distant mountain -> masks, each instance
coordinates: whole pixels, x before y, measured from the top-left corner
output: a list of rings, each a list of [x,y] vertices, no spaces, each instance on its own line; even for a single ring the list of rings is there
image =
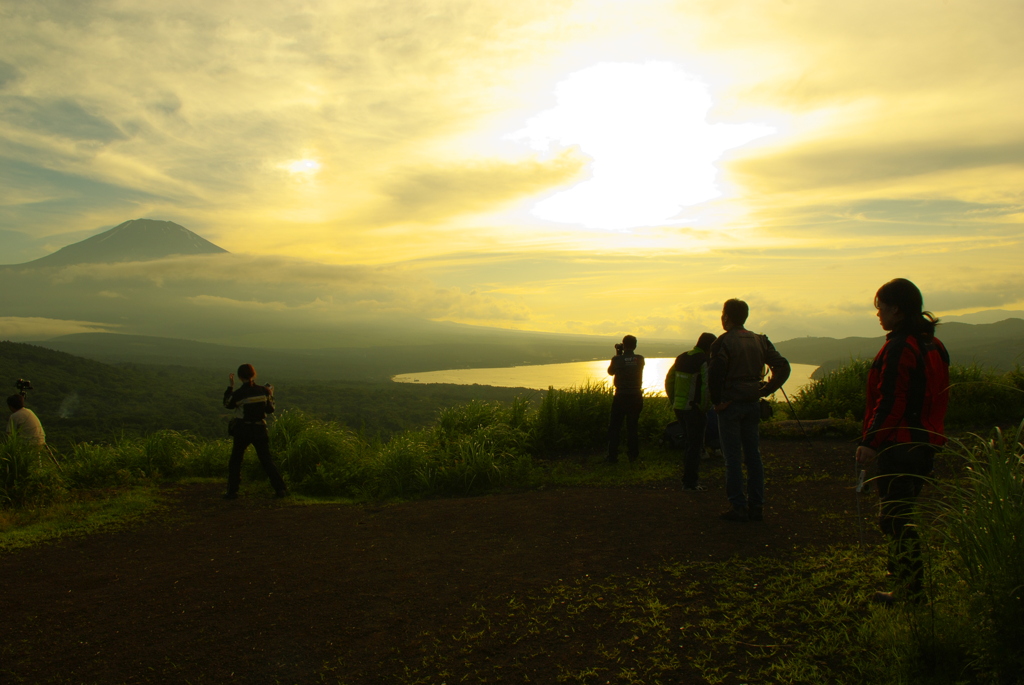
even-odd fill
[[[986,324],[1000,322],[1011,318],[1024,319],[1024,311],[1018,310],[991,309],[964,315],[944,315],[940,317],[942,322],[956,322],[970,324]]]
[[[1024,319],[1010,318],[999,322],[983,324],[969,324],[952,321],[940,324],[936,334],[949,351],[952,362],[964,365],[976,364],[1000,371],[1009,371],[1017,365],[1024,365]],[[792,362],[819,365],[824,372],[840,366],[853,358],[872,359],[884,342],[884,335],[876,338],[853,337],[840,339],[815,337],[797,338],[776,343],[777,349]]]
[[[222,253],[228,252],[175,222],[147,219],[136,219],[127,221],[107,231],[62,248],[51,254],[36,260],[16,266],[65,266],[73,264],[155,260],[174,255],[192,255]]]

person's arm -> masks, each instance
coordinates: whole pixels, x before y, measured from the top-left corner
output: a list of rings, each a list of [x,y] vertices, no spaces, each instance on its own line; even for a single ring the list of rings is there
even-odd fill
[[[675,373],[676,369],[676,366],[674,363],[669,369],[665,379],[665,390],[670,405],[674,404]]]
[[[276,408],[275,409],[275,404],[273,390],[273,386],[267,385],[266,413],[274,413]]]
[[[229,385],[224,394],[223,401],[224,406],[229,409],[235,409],[237,405],[235,403],[233,398],[234,386],[234,372],[229,375]]]
[[[771,377],[762,390],[762,396],[767,397],[780,389],[791,375],[791,367],[787,359],[780,354],[766,336],[762,336],[766,348],[765,357],[765,361],[771,371]]]

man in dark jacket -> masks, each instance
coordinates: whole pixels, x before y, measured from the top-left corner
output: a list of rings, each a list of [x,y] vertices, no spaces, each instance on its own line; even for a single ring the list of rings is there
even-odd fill
[[[615,344],[616,356],[612,358],[607,373],[613,376],[615,391],[610,415],[607,462],[617,463],[622,424],[624,418],[627,426],[627,451],[630,462],[637,460],[639,455],[638,423],[643,404],[643,379],[644,357],[635,353],[637,339],[631,335],[626,335],[620,344]]]
[[[692,350],[679,355],[668,372],[665,383],[666,392],[675,414],[685,431],[683,489],[687,491],[705,491],[704,487],[699,483],[699,471],[707,422],[707,412],[711,405],[708,388],[708,353],[715,340],[714,333],[703,333]]]
[[[244,453],[249,445],[253,445],[262,466],[269,477],[277,497],[287,496],[288,492],[285,483],[272,459],[269,447],[269,437],[266,422],[266,415],[275,411],[272,385],[260,386],[255,384],[256,372],[252,364],[243,364],[238,369],[238,375],[243,384],[239,389],[234,390],[234,374],[229,374],[229,385],[224,394],[223,402],[225,407],[229,409],[242,408],[242,418],[233,422],[232,436],[234,440],[229,465],[228,487],[224,499],[236,499],[241,479],[241,467]]]
[[[726,521],[763,521],[764,491],[764,471],[759,449],[760,400],[780,389],[790,375],[790,363],[780,355],[766,336],[752,333],[744,328],[749,312],[749,306],[741,300],[732,299],[725,302],[721,320],[725,331],[711,347],[709,367],[709,389],[711,400],[718,415],[722,449],[726,464],[726,489],[731,508],[720,516]],[[770,381],[764,382],[765,364],[771,369]],[[746,468],[747,481],[744,493],[744,464]]]

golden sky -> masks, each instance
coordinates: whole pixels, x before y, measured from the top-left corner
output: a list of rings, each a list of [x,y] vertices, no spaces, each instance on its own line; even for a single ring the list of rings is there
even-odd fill
[[[674,337],[716,330],[722,300],[740,296],[752,305],[750,326],[780,340],[800,335],[878,335],[871,299],[879,284],[899,275],[918,282],[929,308],[941,314],[1024,307],[1024,40],[1024,4],[1015,0],[577,0],[432,0],[89,2],[0,0],[0,263],[23,263],[135,217],[173,220],[227,249],[258,261],[283,281],[308,281],[310,270],[324,274],[301,307],[343,295],[355,272],[388,283],[388,310],[474,324],[559,332]]]

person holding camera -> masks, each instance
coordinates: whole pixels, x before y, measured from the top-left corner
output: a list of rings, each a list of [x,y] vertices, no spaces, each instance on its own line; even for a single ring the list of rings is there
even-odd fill
[[[223,403],[227,409],[242,408],[242,419],[233,419],[229,429],[234,440],[229,464],[228,485],[224,499],[236,499],[241,481],[241,467],[245,450],[251,444],[254,448],[262,466],[269,478],[277,497],[284,497],[288,495],[287,487],[271,456],[269,445],[269,436],[266,421],[266,415],[275,411],[273,387],[269,385],[261,386],[255,384],[256,370],[251,364],[242,364],[237,371],[239,379],[244,383],[238,390],[234,389],[235,374],[229,374],[229,385],[224,394]]]
[[[724,303],[721,321],[724,332],[711,346],[708,374],[710,398],[718,417],[721,446],[726,465],[726,489],[731,508],[721,515],[722,520],[741,522],[763,520],[764,490],[764,468],[759,449],[760,400],[779,390],[789,377],[791,371],[789,363],[774,347],[766,336],[753,333],[743,328],[749,313],[747,302],[731,298]],[[771,371],[770,381],[763,381],[765,364]],[[744,488],[744,464],[746,468],[746,488]]]
[[[20,439],[27,443],[41,448],[45,446],[45,433],[38,418],[33,411],[25,406],[25,398],[23,394],[16,394],[8,397],[7,402],[11,414],[7,426],[6,433],[12,435],[17,434]]]
[[[612,358],[607,373],[613,376],[615,391],[612,404],[609,428],[607,462],[617,463],[622,424],[625,419],[627,432],[627,452],[630,463],[639,459],[638,423],[643,404],[643,379],[644,357],[635,353],[637,338],[627,334],[620,343],[615,344],[616,356]]]

